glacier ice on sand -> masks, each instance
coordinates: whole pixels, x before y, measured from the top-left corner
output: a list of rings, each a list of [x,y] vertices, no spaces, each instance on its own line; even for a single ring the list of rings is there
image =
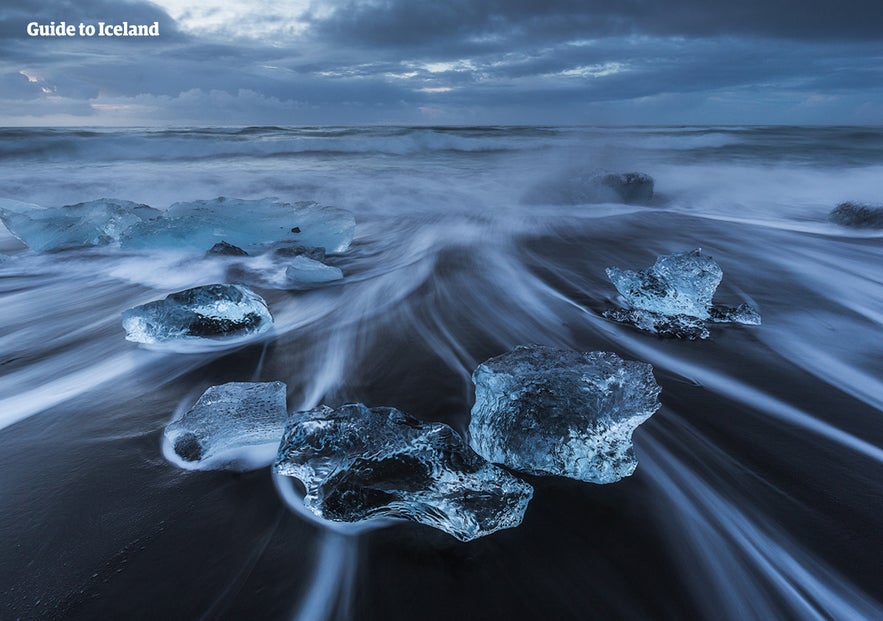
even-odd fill
[[[654,378],[651,365],[622,359],[615,354],[606,352],[585,353],[536,345],[518,347],[479,365],[472,376],[476,392],[469,430],[471,446],[489,461],[532,474],[563,476],[594,483],[612,483],[632,474],[638,465],[632,446],[632,434],[636,427],[649,418],[661,406],[657,398],[661,390]]]
[[[423,422],[393,408],[369,408],[362,404],[348,404],[335,409],[325,406],[291,415],[274,466],[274,472],[299,479],[306,488],[305,506],[319,517],[336,522],[359,522],[380,517],[406,518],[445,531],[463,542],[520,524],[533,492],[532,487],[477,455],[452,428],[440,422]]]
[[[31,249],[40,252],[45,252],[106,245],[119,240],[124,231],[134,225],[156,219],[163,213],[146,205],[119,199],[104,198],[55,208],[41,208],[35,205],[0,198],[0,218],[9,231]]]
[[[245,286],[232,284],[211,284],[173,293],[162,299],[134,307],[123,312],[122,321],[127,340],[145,344],[153,344],[178,341],[211,340],[242,337],[261,334],[272,327],[273,319],[263,298]]]
[[[289,255],[269,252],[257,257],[239,260],[230,265],[227,271],[227,279],[233,282],[239,282],[265,288],[284,290],[310,290],[343,278],[343,272],[338,268],[311,258],[305,254],[296,255],[291,259]],[[321,249],[310,249],[320,251]]]
[[[339,208],[322,206],[314,202],[286,203],[274,198],[249,200],[219,197],[215,199],[175,203],[157,219],[137,224],[126,231],[122,238],[121,245],[128,249],[183,248],[204,252],[218,242],[224,241],[251,254],[279,242],[289,242],[311,247],[321,247],[331,254],[345,251],[352,241],[356,223],[351,212]]]
[[[284,429],[287,417],[286,386],[282,381],[269,382],[233,382],[208,388],[193,406],[181,416],[167,425],[164,434],[178,458],[192,464],[207,463],[226,458],[234,465],[243,454],[252,453],[263,445],[269,454],[274,453]]]
[[[628,309],[608,309],[603,315],[612,320],[630,324],[646,332],[675,338],[704,339],[710,335],[705,322],[759,325],[761,321],[759,312],[744,303],[733,307],[713,304],[713,296],[723,277],[723,271],[713,258],[696,250],[659,256],[653,265],[638,272],[612,267],[605,270],[608,277],[628,304]]]

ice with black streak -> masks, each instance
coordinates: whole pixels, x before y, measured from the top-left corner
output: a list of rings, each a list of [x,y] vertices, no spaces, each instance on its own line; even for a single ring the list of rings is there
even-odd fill
[[[362,404],[348,404],[335,409],[325,406],[291,415],[274,466],[275,472],[300,479],[306,489],[305,506],[320,518],[337,522],[359,522],[379,517],[404,518],[437,528],[465,541],[519,525],[533,493],[532,487],[477,455],[452,428],[440,422],[422,422],[392,407],[369,408]]]

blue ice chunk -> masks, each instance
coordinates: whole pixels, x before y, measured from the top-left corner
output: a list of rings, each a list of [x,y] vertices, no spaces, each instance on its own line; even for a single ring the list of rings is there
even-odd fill
[[[299,479],[306,487],[305,506],[322,519],[343,522],[359,522],[377,517],[405,518],[437,528],[465,541],[519,525],[533,493],[532,487],[478,456],[451,427],[439,422],[423,422],[393,408],[369,408],[362,404],[348,404],[335,409],[325,406],[291,415],[274,466],[276,472]]]
[[[733,307],[721,305],[713,305],[709,310],[710,315],[709,320],[716,323],[738,323],[746,325],[761,325],[761,318],[759,312],[751,306],[743,303]]]
[[[240,282],[264,288],[287,290],[305,290],[312,289],[343,278],[343,273],[339,268],[327,265],[304,254],[297,255],[292,258],[274,253],[266,253],[257,257],[237,261],[228,268],[227,279],[234,282]]]
[[[208,388],[193,406],[183,415],[166,426],[164,434],[177,456],[186,462],[195,463],[204,462],[211,463],[218,459],[233,466],[246,451],[266,445],[272,450],[277,446],[284,430],[287,417],[286,386],[282,381],[269,382],[234,382]]]
[[[174,341],[179,341],[234,338],[263,333],[272,327],[273,319],[263,298],[245,286],[229,284],[212,284],[170,294],[165,299],[151,302],[124,311],[122,315],[127,340],[139,343],[152,344]]]
[[[344,274],[339,268],[327,265],[304,255],[299,255],[294,258],[286,270],[286,275],[289,289],[310,289],[324,284],[342,279]]]
[[[711,335],[704,322],[758,325],[762,322],[758,311],[746,304],[731,307],[713,304],[712,299],[724,273],[714,259],[696,250],[659,256],[653,266],[637,272],[612,267],[606,269],[607,275],[628,303],[629,309],[607,309],[602,315],[612,320],[632,325],[648,333],[684,339],[706,339]]]
[[[700,249],[692,251],[659,256],[654,265],[638,272],[611,267],[606,269],[606,273],[617,289],[632,307],[665,315],[676,315],[681,314],[704,319],[708,318],[713,295],[722,279],[723,273],[719,265],[709,256],[701,254]]]
[[[123,232],[131,226],[157,218],[163,213],[146,205],[120,199],[105,198],[54,208],[41,208],[35,205],[8,200],[0,200],[0,218],[11,233],[33,250],[40,252],[107,245],[119,240]]]
[[[635,308],[612,308],[604,311],[603,316],[614,321],[631,325],[645,332],[663,337],[687,340],[704,340],[711,336],[704,320],[686,315],[665,315]]]
[[[469,429],[471,446],[486,459],[525,472],[542,475],[558,475],[595,483],[612,483],[632,474],[638,465],[632,446],[632,432],[661,406],[657,398],[661,390],[654,378],[650,364],[623,360],[615,354],[606,352],[584,353],[536,345],[519,347],[479,364],[472,377],[477,391]]]
[[[331,253],[343,252],[348,248],[354,236],[355,222],[353,214],[343,209],[322,206],[313,202],[284,203],[275,198],[251,200],[220,198],[215,199],[175,203],[159,218],[133,226],[123,235],[122,244],[124,248],[141,249],[166,248],[186,248],[203,251],[222,240],[252,254],[279,242],[290,242],[313,247],[322,247]]]

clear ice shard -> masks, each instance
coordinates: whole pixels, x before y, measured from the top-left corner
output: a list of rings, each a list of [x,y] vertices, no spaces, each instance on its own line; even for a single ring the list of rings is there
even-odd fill
[[[704,322],[758,325],[762,322],[759,313],[745,303],[732,307],[713,304],[712,298],[724,274],[715,260],[698,250],[659,256],[653,266],[638,272],[611,267],[605,270],[608,276],[630,307],[626,309],[609,309],[602,314],[612,320],[632,325],[646,332],[662,336],[685,339],[706,339],[711,335]]]
[[[649,418],[661,406],[657,398],[661,390],[654,378],[651,364],[623,360],[615,354],[606,352],[584,353],[535,345],[518,347],[479,365],[472,377],[477,392],[469,429],[471,446],[487,460],[521,471],[542,475],[558,475],[594,483],[612,483],[632,474],[638,465],[632,446],[632,434],[636,427]]]
[[[611,308],[603,312],[603,316],[614,321],[631,325],[645,332],[663,337],[687,340],[703,340],[710,337],[710,333],[703,320],[683,314],[675,315],[665,315],[640,309]]]
[[[709,310],[710,316],[709,320],[718,323],[738,323],[748,325],[761,325],[761,317],[757,310],[744,303],[735,307],[731,307],[722,305],[713,305]]]
[[[343,522],[358,522],[377,517],[392,517],[408,519],[445,531],[461,541],[468,541],[499,530],[519,526],[533,493],[532,487],[477,455],[452,428],[440,422],[423,422],[393,408],[369,408],[362,404],[348,404],[335,409],[325,406],[291,415],[285,431],[274,467],[275,472],[299,479],[306,488],[305,506],[322,519]]]
[[[310,258],[305,254],[297,255],[291,260],[286,254],[266,253],[257,257],[237,262],[230,266],[227,272],[227,280],[251,284],[259,287],[283,290],[305,290],[312,289],[343,278],[343,273],[340,269]]]
[[[186,248],[203,251],[221,240],[250,253],[257,252],[277,242],[289,242],[312,247],[323,247],[329,253],[343,252],[348,248],[354,236],[355,222],[353,214],[343,209],[322,206],[313,202],[284,203],[276,199],[247,200],[220,197],[216,199],[174,203],[160,218],[134,225],[126,231],[122,239],[122,247],[137,249],[170,248]]]
[[[841,225],[859,228],[883,228],[883,206],[876,206],[861,204],[853,202],[845,202],[840,204],[832,210],[829,217],[834,222]]]
[[[257,383],[234,382],[208,388],[193,406],[183,415],[166,426],[164,434],[178,457],[187,462],[193,463],[227,459],[234,465],[244,450],[267,444],[272,451],[277,446],[284,429],[287,417],[286,386],[282,381]]]
[[[127,334],[126,339],[137,343],[154,344],[172,341],[234,338],[263,333],[272,327],[273,319],[264,300],[257,294],[245,286],[230,284],[212,284],[170,294],[164,299],[151,302],[123,311],[122,322]]]
[[[710,256],[704,255],[698,250],[659,256],[652,267],[636,272],[612,267],[606,269],[606,274],[631,307],[665,315],[676,315],[681,314],[704,319],[708,318],[713,295],[722,279],[723,273],[719,265]]]
[[[525,196],[525,201],[532,204],[580,204],[603,203],[648,204],[653,199],[654,183],[652,176],[639,172],[617,173],[581,168],[575,168],[541,182],[529,190]]]
[[[290,289],[309,289],[330,282],[336,281],[343,278],[343,273],[339,268],[327,265],[303,255],[299,255],[294,258],[286,270],[286,274]]]
[[[41,208],[35,205],[8,200],[0,200],[0,218],[11,233],[33,250],[40,252],[108,245],[119,240],[123,232],[131,226],[157,218],[163,213],[146,205],[119,199],[105,198],[56,208]]]

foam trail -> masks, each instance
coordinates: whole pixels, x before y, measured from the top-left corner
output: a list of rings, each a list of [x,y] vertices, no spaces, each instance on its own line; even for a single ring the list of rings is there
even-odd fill
[[[359,536],[365,532],[403,521],[389,518],[374,518],[357,523],[333,522],[319,518],[304,506],[301,495],[295,488],[293,478],[273,473],[274,485],[285,503],[292,511],[307,521],[318,526],[319,540],[317,544],[318,552],[315,556],[315,568],[306,594],[299,603],[293,617],[293,621],[331,621],[337,619],[343,621],[350,618],[350,610],[354,589],[358,559]]]
[[[135,371],[140,366],[130,354],[119,354],[82,370],[68,374],[29,390],[17,393],[8,387],[18,382],[15,375],[8,376],[0,385],[0,389],[11,396],[0,400],[0,429],[8,426],[71,399],[75,398]]]
[[[694,582],[692,591],[710,618],[744,621],[755,619],[759,621],[784,617],[819,620],[836,619],[841,620],[883,618],[883,605],[864,594],[819,561],[800,549],[780,527],[752,509],[752,503],[735,503],[732,493],[725,496],[719,492],[719,487],[708,484],[689,467],[680,461],[657,440],[643,434],[640,444],[641,472],[650,479],[677,514],[672,521],[679,525],[669,533],[674,537],[683,539],[691,553],[687,563],[701,562],[703,572],[696,572],[692,566],[686,574]]]
[[[358,538],[325,529],[320,536],[315,571],[306,596],[292,617],[293,621],[329,621],[349,618],[350,598],[352,593],[358,552]]]

